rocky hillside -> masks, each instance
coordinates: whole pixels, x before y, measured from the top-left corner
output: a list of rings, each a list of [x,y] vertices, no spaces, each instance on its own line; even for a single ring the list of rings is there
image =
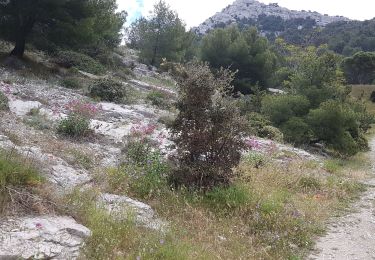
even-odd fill
[[[252,25],[259,20],[259,17],[278,17],[285,21],[290,20],[300,20],[301,24],[295,26],[299,29],[302,29],[303,25],[302,20],[314,20],[317,26],[321,26],[323,27],[333,22],[342,21],[349,21],[349,19],[341,16],[329,16],[326,14],[321,14],[317,12],[302,10],[301,11],[291,10],[280,6],[276,3],[272,3],[268,5],[259,2],[255,0],[236,0],[233,4],[228,6],[223,10],[208,19],[199,26],[196,29],[199,34],[204,34],[213,29],[235,23]]]

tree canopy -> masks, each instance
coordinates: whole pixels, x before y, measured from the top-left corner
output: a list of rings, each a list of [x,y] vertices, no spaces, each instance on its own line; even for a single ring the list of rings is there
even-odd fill
[[[349,84],[371,84],[375,82],[375,52],[358,52],[352,56],[344,59],[342,66],[346,78]]]
[[[213,68],[219,69],[222,67],[237,71],[237,74],[234,82],[235,90],[246,94],[251,93],[251,87],[258,83],[262,86],[268,86],[271,78],[276,67],[277,61],[277,57],[271,49],[266,38],[260,36],[254,27],[241,31],[236,27],[229,27],[224,29],[216,29],[204,37],[201,48],[201,59],[210,63]]]
[[[164,57],[169,61],[174,61],[178,62],[183,61],[188,48],[191,44],[194,38],[193,34],[186,31],[184,23],[178,16],[176,12],[172,11],[168,5],[163,1],[159,1],[154,7],[153,12],[149,18],[142,17],[137,20],[131,25],[129,33],[129,41],[130,46],[140,50],[140,57],[142,61],[148,64],[158,66],[161,62]]]
[[[25,48],[27,40],[28,41],[45,49],[54,49],[55,47],[72,48],[86,48],[92,46],[105,46],[108,48],[118,45],[121,41],[121,30],[126,18],[126,13],[116,13],[117,6],[115,0],[6,0],[0,2],[0,37],[15,42],[15,47],[11,54],[22,58]]]

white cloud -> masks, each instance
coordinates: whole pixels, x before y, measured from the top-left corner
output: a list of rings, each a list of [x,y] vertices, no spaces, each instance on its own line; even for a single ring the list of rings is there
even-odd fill
[[[280,6],[286,7],[290,9],[301,10],[308,10],[317,11],[322,13],[326,13],[330,15],[342,15],[354,19],[364,20],[365,19],[372,19],[375,15],[373,11],[374,5],[374,0],[321,0],[261,0],[262,3],[278,2]],[[186,23],[189,28],[198,25],[208,18],[221,10],[234,1],[232,0],[166,0],[173,10],[177,11],[179,15]],[[159,0],[117,0],[119,4],[119,9],[128,11],[130,18],[139,12],[144,16],[146,17],[153,8],[153,5]]]

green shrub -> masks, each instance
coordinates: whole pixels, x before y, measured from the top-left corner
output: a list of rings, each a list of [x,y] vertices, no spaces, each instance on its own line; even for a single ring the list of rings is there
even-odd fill
[[[324,141],[332,148],[337,151],[342,155],[349,156],[356,154],[361,148],[359,144],[356,140],[359,140],[360,134],[359,124],[356,118],[356,114],[347,104],[332,100],[321,104],[320,108],[310,111],[307,121],[317,139]]]
[[[68,116],[60,121],[57,128],[57,132],[63,135],[75,138],[85,136],[91,132],[90,128],[90,120],[98,113],[100,108],[93,104],[78,100],[73,100],[66,105],[68,112]]]
[[[6,152],[0,149],[0,215],[4,212],[11,201],[9,197],[8,188],[16,189],[28,187],[33,186],[40,184],[43,180],[36,169],[31,165],[30,161],[13,152]]]
[[[0,91],[0,110],[8,110],[9,108],[8,102],[8,98]]]
[[[269,162],[269,158],[262,154],[255,152],[248,152],[250,153],[246,154],[243,160],[245,163],[251,167],[255,168],[259,168],[265,165]]]
[[[26,158],[23,158],[17,154],[12,152],[5,152],[0,149],[0,189],[3,189],[8,186],[13,187],[31,185],[33,185],[41,182],[42,180],[38,172],[31,164]]]
[[[227,187],[216,187],[209,191],[204,195],[204,202],[214,208],[218,210],[232,210],[237,208],[244,207],[250,201],[251,197],[250,193],[245,186],[235,185]]]
[[[61,81],[61,85],[65,87],[66,88],[73,89],[77,89],[81,88],[81,85],[78,79],[73,77],[67,77],[69,78],[65,78]]]
[[[293,95],[283,95],[275,96],[266,96],[262,101],[262,113],[269,117],[273,124],[279,126],[293,117],[298,117],[306,115],[309,112],[310,104],[307,98],[303,96]]]
[[[265,138],[273,140],[278,142],[282,142],[284,138],[283,135],[283,134],[278,128],[268,125],[263,128],[261,132],[261,137],[265,137]]]
[[[130,180],[129,185],[130,191],[134,194],[139,198],[144,199],[160,195],[164,191],[168,188],[167,176],[169,175],[169,166],[162,157],[158,151],[154,151],[147,155],[147,162],[141,166],[136,167],[130,166],[125,167],[125,170],[136,171],[136,175]]]
[[[309,176],[310,177],[303,177],[299,180],[299,184],[303,189],[314,190],[318,190],[320,189],[322,185],[320,181],[317,178]]]
[[[114,102],[122,102],[127,96],[127,92],[125,86],[120,82],[116,81],[112,79],[101,79],[96,81],[95,81],[93,85],[90,87],[90,91],[89,95],[94,98],[97,98],[103,101]]]
[[[147,100],[149,100],[150,101],[152,105],[165,109],[169,107],[170,104],[169,103],[165,93],[164,93],[160,91],[151,91],[147,96]]]
[[[281,130],[284,135],[285,140],[288,142],[300,145],[305,144],[309,142],[311,138],[311,131],[309,125],[301,118],[296,117],[292,117],[286,122],[281,126]]]
[[[259,113],[251,112],[246,115],[246,117],[248,121],[250,129],[249,128],[250,134],[262,137],[261,134],[265,126],[273,124],[265,117],[265,116]]]
[[[74,114],[70,114],[67,118],[61,120],[58,125],[57,129],[58,133],[67,136],[75,138],[83,136],[86,136],[89,132],[90,121],[86,118],[79,115]]]
[[[85,55],[85,54],[72,51],[59,51],[56,58],[56,63],[67,68],[75,67],[76,68],[80,70],[94,74],[104,74],[105,72],[105,67],[95,60],[89,56]]]

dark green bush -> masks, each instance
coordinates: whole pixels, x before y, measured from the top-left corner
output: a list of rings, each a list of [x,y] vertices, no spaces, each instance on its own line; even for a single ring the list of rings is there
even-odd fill
[[[285,140],[288,142],[300,145],[304,144],[309,142],[312,134],[309,125],[301,118],[296,117],[292,117],[286,122],[281,126],[281,130],[284,135]]]
[[[77,89],[81,88],[81,85],[78,79],[73,77],[67,77],[69,78],[64,78],[61,82],[62,86],[64,86],[66,88],[73,89]]]
[[[262,137],[273,140],[278,142],[282,142],[284,140],[283,133],[277,128],[273,126],[268,125],[264,127],[261,132],[261,137]]]
[[[370,99],[374,104],[375,102],[375,92],[374,90],[371,94]]]
[[[270,124],[272,124],[265,116],[258,113],[254,112],[250,113],[246,116],[248,120],[249,126],[249,133],[256,136],[269,139],[280,142],[283,141],[283,135],[280,130],[275,127],[274,127]]]
[[[8,98],[0,91],[0,110],[8,110],[9,108],[8,102]]]
[[[127,97],[127,93],[126,88],[121,82],[113,80],[114,79],[102,79],[95,81],[93,85],[91,86],[89,91],[90,91],[89,95],[94,98],[97,98],[103,101],[114,102],[122,102]]]
[[[105,67],[97,61],[89,56],[85,55],[85,54],[72,51],[59,51],[56,58],[56,63],[64,67],[69,68],[74,67],[80,70],[94,74],[104,74],[105,72]]]
[[[262,101],[262,113],[269,117],[273,124],[279,126],[293,117],[298,117],[306,115],[309,112],[310,104],[307,98],[303,96],[295,95],[283,95],[275,96],[266,96]]]
[[[360,131],[356,113],[346,104],[336,101],[331,100],[323,103],[319,108],[311,111],[307,117],[307,121],[313,132],[316,138],[327,143],[331,147],[340,153],[345,156],[350,156],[355,154],[361,149],[356,140],[360,137]]]

